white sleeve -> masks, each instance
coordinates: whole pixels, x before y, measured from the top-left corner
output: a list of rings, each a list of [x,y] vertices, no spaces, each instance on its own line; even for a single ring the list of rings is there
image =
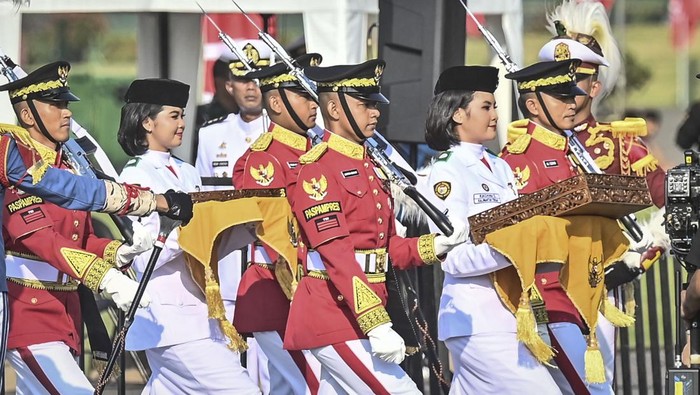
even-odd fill
[[[197,150],[197,155],[195,161],[195,167],[201,177],[210,177],[214,175],[212,166],[212,162],[208,156],[207,148],[208,144],[208,140],[206,138],[206,130],[199,130],[200,138]]]
[[[441,265],[444,271],[455,277],[467,277],[484,275],[511,265],[502,255],[492,250],[488,244],[484,243],[475,246],[470,240],[458,246],[448,253]],[[460,174],[454,169],[448,167],[446,163],[436,162],[431,171],[428,182],[432,200],[440,199],[435,195],[435,185],[441,182],[449,183],[450,192],[444,199],[443,204],[448,210],[448,214],[451,219],[468,223],[468,217],[470,201],[470,192],[463,181],[475,175]],[[440,232],[431,221],[430,226],[431,232]]]

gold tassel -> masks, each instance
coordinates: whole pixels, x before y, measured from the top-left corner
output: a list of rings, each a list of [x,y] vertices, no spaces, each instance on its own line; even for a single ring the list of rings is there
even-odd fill
[[[209,266],[205,266],[205,295],[208,308],[208,316],[213,319],[217,319],[223,333],[229,340],[228,346],[231,350],[242,352],[247,349],[247,344],[235,328],[232,323],[227,320],[225,314],[225,310],[222,297],[221,297],[219,284],[217,283]]]
[[[605,373],[605,367],[602,355],[595,334],[595,328],[591,328],[591,333],[588,340],[588,346],[586,351],[584,360],[585,364],[585,369],[586,381],[589,383],[597,384],[606,382]]]
[[[228,347],[235,351],[242,352],[248,349],[247,343],[243,338],[238,332],[231,322],[229,322],[225,317],[222,319],[220,319],[220,325],[222,330],[224,334],[229,340]]]
[[[536,324],[535,317],[530,304],[527,289],[521,295],[519,305],[515,314],[516,318],[516,327],[517,339],[523,343],[532,353],[537,360],[544,363],[550,360],[554,355],[552,348],[543,341],[536,331]]]
[[[615,306],[610,301],[607,297],[603,296],[603,302],[601,306],[600,310],[604,317],[609,321],[616,327],[628,327],[634,324],[635,320],[634,316],[626,314]]]

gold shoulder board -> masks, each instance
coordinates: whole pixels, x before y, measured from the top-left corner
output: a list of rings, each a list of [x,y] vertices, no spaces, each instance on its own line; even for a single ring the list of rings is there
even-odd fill
[[[315,162],[326,152],[328,148],[328,144],[325,142],[321,142],[323,143],[318,144],[312,148],[306,153],[300,156],[299,160],[301,164],[307,164]]]
[[[264,151],[268,148],[271,143],[273,139],[273,137],[272,133],[267,132],[262,134],[261,134],[251,146],[251,150],[254,151]]]
[[[647,131],[646,122],[643,118],[634,118],[628,117],[621,121],[615,121],[611,122],[612,132],[615,137],[642,137],[647,135]]]
[[[511,143],[507,145],[507,149],[509,153],[514,154],[520,154],[524,152],[528,147],[531,141],[531,135],[527,134],[523,134]]]

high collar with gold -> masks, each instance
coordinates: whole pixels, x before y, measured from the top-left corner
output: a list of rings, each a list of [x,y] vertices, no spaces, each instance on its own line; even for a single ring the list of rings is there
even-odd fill
[[[346,156],[352,159],[361,160],[364,158],[365,149],[363,145],[357,143],[340,136],[336,134],[331,132],[327,132],[329,135],[327,143],[329,148]]]
[[[540,125],[530,120],[528,124],[528,132],[532,137],[535,140],[551,148],[562,151],[567,148],[567,138],[556,132],[551,131]]]
[[[274,123],[270,123],[269,127],[268,132],[272,135],[273,139],[287,146],[300,151],[306,151],[308,141],[307,137],[296,133],[292,131]]]

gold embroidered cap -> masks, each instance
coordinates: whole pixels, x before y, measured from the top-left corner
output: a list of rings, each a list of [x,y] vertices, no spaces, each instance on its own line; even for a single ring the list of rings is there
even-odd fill
[[[385,67],[385,62],[380,59],[374,59],[360,64],[352,65],[340,65],[328,67],[316,67],[305,70],[305,74],[318,85],[318,92],[343,92],[360,99],[388,104],[389,100],[381,93],[380,81]]]
[[[237,56],[226,49],[224,54],[218,59],[221,61],[227,61],[230,70],[234,77],[245,77],[249,71],[245,63],[249,65],[255,70],[270,66],[272,64],[273,54],[271,50],[265,43],[260,40],[241,40],[236,43],[240,52],[247,58],[242,60]]]
[[[292,75],[286,64],[281,62],[274,65],[250,72],[246,74],[245,78],[255,79],[259,79],[259,86],[262,92],[268,91],[281,88],[303,90],[296,76]],[[317,53],[308,53],[300,56],[293,61],[296,65],[305,70],[318,66],[322,60],[322,56]]]
[[[12,104],[29,100],[54,101],[78,101],[80,99],[70,91],[67,78],[70,68],[70,64],[65,61],[58,61],[46,65],[39,68],[22,78],[4,85],[0,86],[0,91],[8,91],[10,98]]]
[[[539,62],[517,71],[506,75],[505,77],[516,81],[519,93],[539,92],[543,92],[551,95],[569,97],[580,95],[587,95],[584,91],[577,87],[575,74],[577,69],[581,62],[579,59],[570,59],[568,60]]]

